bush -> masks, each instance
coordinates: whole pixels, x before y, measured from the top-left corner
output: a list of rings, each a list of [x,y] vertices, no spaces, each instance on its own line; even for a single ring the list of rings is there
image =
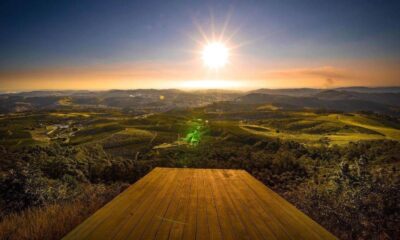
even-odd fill
[[[20,213],[14,213],[7,216],[0,222],[0,239],[19,240],[25,240],[60,239],[79,224],[126,188],[125,184],[114,184],[109,186],[103,185],[86,185],[82,194],[72,201],[50,204],[43,207],[31,207]]]

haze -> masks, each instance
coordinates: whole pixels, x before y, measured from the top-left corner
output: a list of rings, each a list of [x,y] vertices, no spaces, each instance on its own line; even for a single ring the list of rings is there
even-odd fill
[[[216,88],[239,89],[312,87],[317,88],[326,88],[348,86],[400,86],[400,25],[397,15],[400,10],[400,4],[395,1],[387,1],[383,4],[377,1],[204,1],[90,1],[1,1],[0,12],[0,91],[12,91],[50,89],[124,89],[147,88]],[[223,41],[229,49],[229,58],[227,64],[218,69],[207,68],[202,62],[201,48],[211,41]]]

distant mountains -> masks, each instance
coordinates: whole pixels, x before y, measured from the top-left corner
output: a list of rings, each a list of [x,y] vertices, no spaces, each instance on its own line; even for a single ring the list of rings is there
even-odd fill
[[[373,88],[367,87],[344,87],[342,88],[336,88],[336,90],[341,91],[361,92],[364,93],[400,93],[400,87],[377,87]]]
[[[37,110],[46,110],[62,108],[68,109],[75,108],[116,108],[139,113],[145,112],[166,111],[175,108],[183,108],[203,106],[215,102],[232,100],[241,95],[237,93],[228,91],[197,91],[189,92],[173,89],[160,90],[152,89],[140,89],[136,90],[120,90],[98,91],[38,91],[4,94],[0,95],[0,113],[19,112]]]
[[[278,89],[274,90],[268,89],[259,89],[236,99],[236,102],[248,104],[262,104],[269,103],[281,107],[298,109],[303,108],[334,110],[349,112],[358,111],[370,111],[374,112],[398,115],[400,108],[400,87],[380,88],[352,87],[347,88],[341,88],[325,90],[321,89]]]
[[[95,91],[38,91],[15,93],[6,93],[0,94],[0,112],[4,113],[63,108],[69,109],[80,108],[116,108],[135,113],[166,111],[177,108],[187,108],[204,106],[216,102],[230,102],[234,104],[270,104],[280,108],[299,109],[320,109],[350,112],[357,111],[369,111],[394,115],[400,115],[400,87],[380,87],[376,88],[358,87],[348,87],[346,88],[324,89],[303,88],[293,89],[262,89],[246,92],[239,92],[219,90],[184,91],[175,89],[167,89],[163,90],[151,89],[123,90]]]
[[[300,96],[310,96],[318,93],[332,90],[340,92],[346,91],[345,92],[368,93],[400,93],[400,87],[372,87],[374,88],[368,87],[343,87],[341,88],[324,89],[304,88],[272,89],[260,89],[252,91],[251,92],[251,93],[255,93],[272,94],[277,95]]]

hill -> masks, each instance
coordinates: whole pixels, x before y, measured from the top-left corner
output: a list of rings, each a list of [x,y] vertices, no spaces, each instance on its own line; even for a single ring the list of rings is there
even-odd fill
[[[98,91],[39,91],[4,94],[0,95],[0,113],[20,112],[56,109],[61,107],[65,109],[80,109],[84,108],[101,109],[109,108],[123,110],[127,112],[141,114],[151,112],[162,112],[174,109],[182,109],[203,106],[223,101],[230,101],[242,104],[272,104],[284,109],[312,109],[333,110],[349,112],[360,111],[368,111],[399,116],[400,109],[400,93],[396,87],[388,88],[367,88],[353,87],[355,88],[321,89],[302,88],[298,89],[260,89],[248,92],[241,92],[218,90],[185,91],[174,89],[159,90],[155,89],[120,90]]]

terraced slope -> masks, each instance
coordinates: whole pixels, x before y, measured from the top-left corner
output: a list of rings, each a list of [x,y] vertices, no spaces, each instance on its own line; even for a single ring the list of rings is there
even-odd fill
[[[367,140],[382,140],[387,139],[400,141],[400,131],[397,124],[381,121],[358,114],[317,114],[293,113],[290,115],[279,118],[266,118],[262,120],[262,124],[243,123],[239,124],[240,128],[252,134],[260,135],[268,137],[274,137],[301,142],[311,145],[318,144],[322,142],[327,142],[331,145],[344,145],[353,142]]]

